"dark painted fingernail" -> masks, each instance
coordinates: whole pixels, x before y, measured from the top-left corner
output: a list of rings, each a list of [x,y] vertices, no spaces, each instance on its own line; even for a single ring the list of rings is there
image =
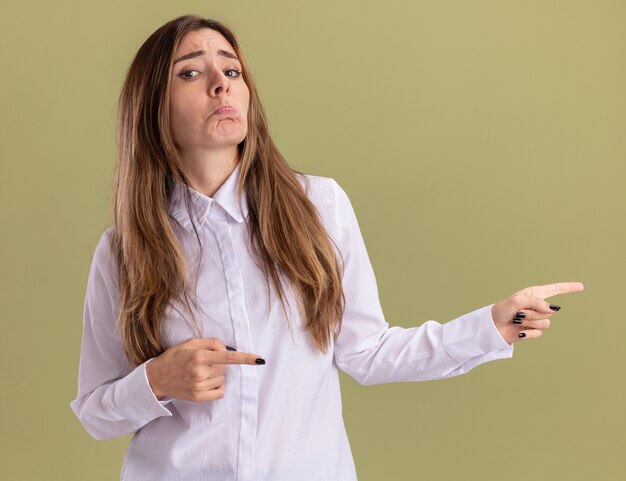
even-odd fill
[[[525,313],[520,311],[516,313],[516,318],[525,318]]]
[[[524,332],[520,332],[519,335],[520,338],[522,338],[526,336],[526,333]]]
[[[562,308],[560,306],[552,304],[550,304],[549,308],[554,311],[558,311]]]
[[[522,320],[517,318],[515,318],[514,320],[513,318],[513,323],[520,324],[522,323]]]
[[[230,346],[226,346],[226,349],[230,351],[236,351],[236,349]]]
[[[265,364],[265,360],[261,358],[257,358],[255,361],[256,364]]]

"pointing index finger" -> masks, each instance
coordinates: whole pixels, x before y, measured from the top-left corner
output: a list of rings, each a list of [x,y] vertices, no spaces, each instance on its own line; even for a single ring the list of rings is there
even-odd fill
[[[265,360],[256,354],[243,352],[225,350],[227,351],[206,351],[207,361],[212,364],[265,364]]]
[[[575,292],[579,292],[584,290],[584,284],[580,282],[559,282],[561,283],[556,283],[538,286],[534,286],[523,290],[528,295],[543,299],[557,295]]]

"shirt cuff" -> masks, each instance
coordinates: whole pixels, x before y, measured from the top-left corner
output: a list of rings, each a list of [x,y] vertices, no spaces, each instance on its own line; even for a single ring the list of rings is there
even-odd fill
[[[452,320],[443,324],[443,346],[450,355],[459,362],[466,362],[473,358],[497,351],[504,351],[500,357],[512,357],[513,345],[506,342],[496,327],[491,314],[491,309],[494,304],[486,306]]]
[[[174,398],[169,396],[165,396],[162,400],[159,400],[156,396],[149,383],[149,381],[147,375],[147,364],[155,358],[150,358],[143,364],[145,364],[145,368],[144,369],[146,377],[146,381],[151,392],[157,401],[158,402],[163,406],[172,401]]]
[[[173,416],[172,412],[165,407],[166,400],[159,401],[152,390],[149,383],[146,370],[146,364],[151,360],[148,360],[135,368],[132,372],[117,382],[115,398],[120,399],[132,400],[132,402],[126,403],[125,409],[128,419],[134,419],[141,427],[159,416]]]

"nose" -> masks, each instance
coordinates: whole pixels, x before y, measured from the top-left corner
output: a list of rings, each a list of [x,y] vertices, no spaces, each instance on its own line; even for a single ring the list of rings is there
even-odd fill
[[[215,74],[212,78],[210,82],[209,89],[209,94],[216,97],[223,94],[229,90],[230,82],[226,75],[218,69]]]

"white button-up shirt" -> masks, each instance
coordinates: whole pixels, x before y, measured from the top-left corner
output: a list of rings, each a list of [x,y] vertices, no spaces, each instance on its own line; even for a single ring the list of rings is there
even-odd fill
[[[204,337],[215,337],[240,351],[254,353],[266,358],[266,365],[226,365],[224,398],[200,403],[168,397],[159,401],[151,390],[146,373],[147,361],[136,367],[126,362],[119,336],[115,334],[115,320],[119,302],[115,264],[110,271],[107,267],[110,229],[103,233],[96,247],[87,283],[78,382],[78,394],[70,406],[88,433],[96,439],[107,439],[134,433],[125,455],[121,475],[121,481],[354,481],[357,476],[343,420],[338,368],[364,385],[441,379],[463,374],[482,363],[512,356],[514,346],[503,339],[491,318],[491,304],[442,324],[431,319],[411,329],[387,324],[381,309],[375,277],[351,202],[343,189],[331,178],[309,175],[300,177],[326,228],[341,250],[345,264],[343,283],[346,305],[341,333],[325,355],[315,348],[302,328],[292,291],[286,291],[292,307],[293,336],[273,288],[269,305],[264,276],[248,251],[247,201],[238,206],[235,189],[239,173],[239,164],[212,199],[191,189],[193,210],[203,247],[202,258],[197,255],[198,244],[181,195],[185,186],[177,181],[170,204],[172,222],[193,273],[199,267],[197,291],[202,310],[198,315]],[[179,311],[169,307],[163,327],[166,349],[195,336]]]

